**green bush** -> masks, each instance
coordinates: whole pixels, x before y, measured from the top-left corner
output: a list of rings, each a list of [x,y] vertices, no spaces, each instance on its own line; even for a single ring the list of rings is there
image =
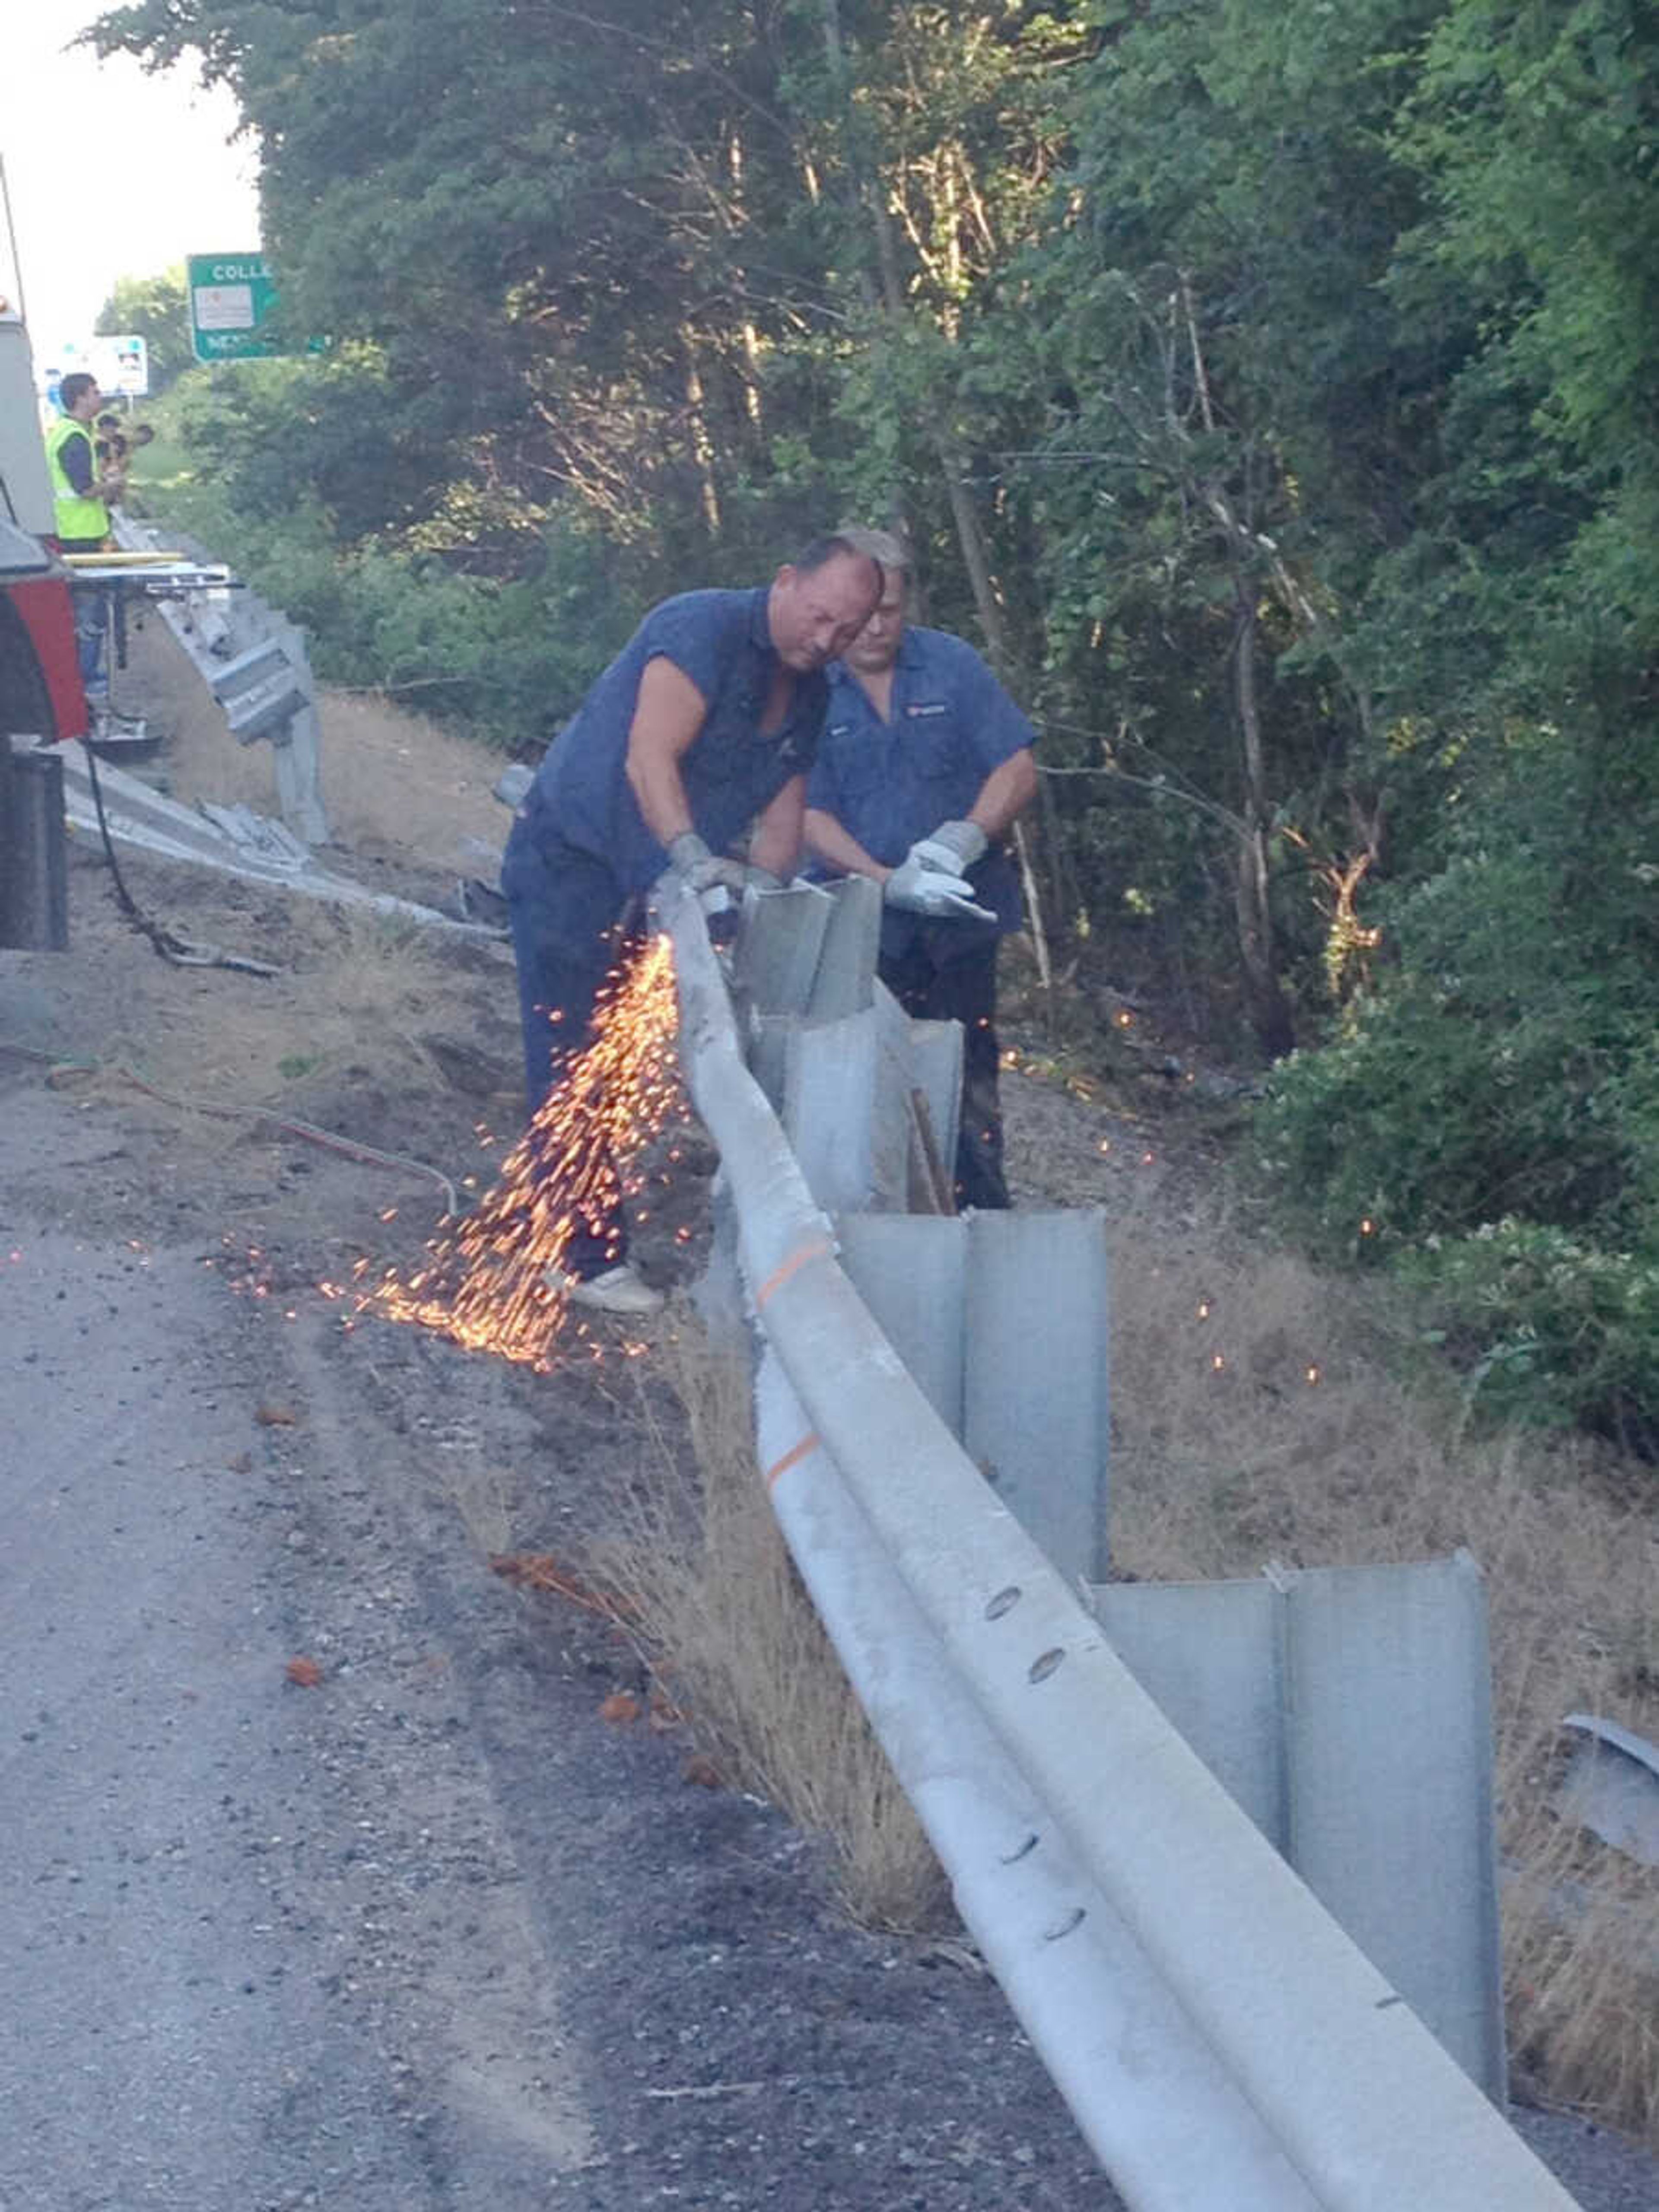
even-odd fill
[[[1324,1250],[1387,1252],[1432,1234],[1452,1235],[1510,1215],[1632,1235],[1659,1168],[1659,1118],[1648,983],[1634,958],[1587,965],[1595,941],[1567,935],[1548,872],[1530,855],[1514,853],[1457,862],[1399,907],[1402,963],[1347,1012],[1341,1034],[1322,1049],[1296,1054],[1275,1070],[1255,1122],[1257,1164],[1290,1217]]]
[[[518,580],[464,573],[438,556],[374,541],[342,547],[319,503],[307,499],[269,519],[235,511],[216,489],[198,483],[167,488],[167,520],[188,531],[307,631],[313,664],[325,682],[379,690],[511,750],[545,741],[579,704],[589,684],[625,639],[632,622],[631,602],[615,578],[616,551],[581,528],[548,527],[535,573]]]
[[[1543,1421],[1574,1421],[1604,1432],[1653,1457],[1659,1450],[1659,1255],[1602,1249],[1545,1224],[1506,1218],[1446,1243],[1436,1238],[1402,1261],[1401,1272],[1420,1292],[1434,1337],[1447,1341],[1467,1371],[1468,1390],[1480,1408],[1504,1416]]]
[[[1480,1405],[1540,1419],[1583,1421],[1659,1450],[1659,1067],[1647,959],[1620,885],[1574,891],[1572,870],[1544,839],[1468,852],[1397,903],[1389,922],[1399,963],[1346,1014],[1340,1034],[1324,1048],[1297,1053],[1275,1070],[1252,1122],[1250,1168],[1281,1221],[1326,1257],[1389,1263],[1421,1292],[1427,1321],[1466,1376]]]

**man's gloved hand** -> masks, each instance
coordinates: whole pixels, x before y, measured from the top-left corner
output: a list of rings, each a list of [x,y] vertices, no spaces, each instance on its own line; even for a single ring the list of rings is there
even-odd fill
[[[696,896],[707,914],[721,912],[728,898],[740,901],[749,872],[740,861],[714,854],[702,837],[692,830],[678,835],[666,848],[671,869]]]
[[[924,866],[960,878],[986,854],[988,842],[983,830],[969,819],[947,820],[911,847],[909,857],[919,860]]]
[[[972,885],[965,879],[930,865],[920,857],[920,847],[913,847],[907,857],[886,878],[883,887],[884,902],[890,906],[937,918],[949,917],[993,921],[997,918],[992,911],[974,902]]]

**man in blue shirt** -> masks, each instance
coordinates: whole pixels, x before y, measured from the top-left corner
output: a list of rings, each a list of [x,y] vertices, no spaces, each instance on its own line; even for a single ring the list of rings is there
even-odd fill
[[[625,911],[669,867],[698,893],[778,879],[793,870],[799,850],[805,780],[818,744],[827,697],[824,666],[855,637],[878,599],[883,580],[876,558],[838,536],[817,540],[764,587],[683,593],[653,608],[550,748],[510,834],[501,869],[518,970],[532,1119],[570,1057],[589,1042],[594,1001],[617,959]],[[604,1194],[579,1203],[579,1225],[562,1264],[571,1303],[625,1316],[653,1311],[662,1301],[629,1267],[617,1178],[607,1173]],[[730,848],[747,836],[747,862],[730,857]]]
[[[881,564],[884,586],[875,613],[830,670],[830,702],[824,732],[806,790],[806,844],[835,870],[872,877],[884,890],[879,975],[908,1013],[921,1018],[960,1019],[964,1028],[963,1093],[955,1178],[959,1205],[1006,1207],[997,1083],[1000,1051],[995,1028],[995,967],[999,939],[1022,919],[1018,873],[1000,839],[1036,793],[1035,732],[979,655],[960,638],[905,623],[910,562],[902,544],[886,533],[851,529],[842,533]]]

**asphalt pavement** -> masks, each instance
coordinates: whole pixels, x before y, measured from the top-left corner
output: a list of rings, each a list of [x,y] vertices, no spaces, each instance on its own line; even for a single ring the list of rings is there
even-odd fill
[[[407,1978],[381,1952],[411,1949],[411,1917],[381,1843],[390,1831],[426,1837],[432,1871],[451,1875],[448,1896],[513,1893],[518,1871],[460,1727],[438,1728],[441,1757],[390,1763],[365,1739],[357,1759],[333,1759],[319,1741],[313,1692],[289,1679],[297,1635],[317,1622],[295,1616],[295,1569],[312,1547],[261,1457],[256,1331],[215,1273],[185,1255],[109,1248],[14,1224],[0,1232],[0,1335],[8,1376],[0,1448],[0,1680],[5,1683],[0,1775],[6,1841],[0,1891],[0,2199],[5,2212],[252,2212],[318,2204],[369,2212],[538,2202],[550,2177],[579,2167],[589,2148],[578,2100],[560,2076],[557,2027],[518,2017],[519,2049],[479,2050],[396,2014],[385,1998]],[[544,1993],[557,1978],[525,1922],[500,1933],[503,1959]],[[473,1814],[458,1893],[453,1848],[434,1836],[434,1790]],[[454,1999],[458,1984],[441,1940],[422,1945],[421,2002]],[[472,1911],[467,1952],[491,1943]]]

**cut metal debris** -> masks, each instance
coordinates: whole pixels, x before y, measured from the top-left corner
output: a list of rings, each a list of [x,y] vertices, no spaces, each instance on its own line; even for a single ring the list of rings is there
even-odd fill
[[[1557,1802],[1559,1809],[1589,1829],[1609,1846],[1649,1867],[1659,1867],[1659,1747],[1614,1723],[1582,1713],[1567,1716],[1561,1724],[1575,1739]]]

